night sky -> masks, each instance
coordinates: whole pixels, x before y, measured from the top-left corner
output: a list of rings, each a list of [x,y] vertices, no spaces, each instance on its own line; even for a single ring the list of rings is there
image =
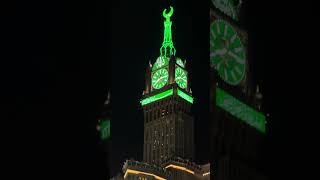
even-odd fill
[[[122,164],[126,158],[142,159],[143,136],[143,117],[139,103],[145,83],[145,69],[150,59],[153,63],[158,56],[163,36],[163,22],[162,11],[170,4],[165,1],[148,0],[132,1],[90,1],[86,2],[76,1],[11,1],[1,5],[1,75],[2,103],[6,106],[1,114],[3,133],[2,149],[4,157],[1,161],[6,164],[5,168],[13,169],[16,173],[8,173],[11,177],[20,176],[36,179],[47,179],[53,177],[57,179],[105,179],[105,156],[101,148],[95,128],[109,89],[112,94],[112,174],[120,172]],[[252,67],[255,83],[259,83],[265,99],[264,104],[266,111],[270,114],[263,161],[267,173],[271,178],[295,176],[302,171],[303,160],[307,154],[305,150],[310,149],[305,143],[312,140],[304,127],[311,128],[300,121],[317,120],[310,117],[311,108],[305,112],[301,106],[305,100],[302,95],[311,94],[312,85],[305,81],[303,70],[310,72],[310,61],[319,59],[312,56],[318,51],[313,45],[318,37],[309,36],[317,31],[316,27],[310,28],[312,23],[317,22],[314,17],[313,4],[289,4],[276,1],[251,1],[245,5],[240,25],[248,31],[251,57],[254,61]],[[195,124],[196,162],[205,163],[208,156],[208,129],[204,125],[208,123],[209,71],[209,1],[201,3],[197,1],[185,0],[174,0],[173,4],[175,12],[172,18],[173,40],[179,58],[186,59],[190,68],[189,75],[195,102],[193,106]]]

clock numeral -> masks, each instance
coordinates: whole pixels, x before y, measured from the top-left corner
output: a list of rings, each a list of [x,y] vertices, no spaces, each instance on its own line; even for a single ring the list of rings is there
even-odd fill
[[[227,35],[227,30],[228,28],[227,24],[225,24],[224,35],[225,38]]]
[[[230,51],[229,50],[228,55],[229,55],[234,58],[236,62],[240,64],[244,64],[244,59],[239,58],[237,55]]]
[[[242,74],[242,73],[238,66],[237,66],[234,68],[236,72],[240,75]]]
[[[224,75],[226,80],[228,80],[228,74],[226,69],[224,69]]]
[[[217,64],[217,70],[219,71],[221,66],[221,62],[220,60]]]
[[[235,40],[237,36],[236,33],[234,33],[230,41],[230,44],[232,44]]]
[[[210,31],[212,37],[215,39],[216,39],[216,36],[212,27]]]
[[[239,48],[235,48],[234,50],[237,54],[238,53],[243,51],[243,48],[241,47],[237,47]]]
[[[234,71],[231,71],[231,75],[233,80],[236,81],[237,79],[236,75],[235,75]]]
[[[218,22],[217,25],[217,34],[220,34],[220,27]]]

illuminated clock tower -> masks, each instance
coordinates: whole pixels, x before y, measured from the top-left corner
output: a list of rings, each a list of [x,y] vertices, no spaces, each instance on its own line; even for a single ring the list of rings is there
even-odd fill
[[[251,69],[249,68],[252,61],[247,49],[248,39],[247,32],[244,30],[239,22],[240,18],[239,13],[242,4],[242,0],[211,0],[210,19],[210,50],[211,82],[210,95],[211,131],[210,143],[212,168],[213,173],[211,178],[218,180],[225,180],[260,179],[264,179],[259,170],[260,164],[259,158],[261,157],[261,148],[266,130],[265,126],[266,122],[264,114],[262,113],[261,104],[262,97],[258,87],[253,86]]]
[[[203,180],[208,180],[210,176],[210,164],[199,165],[194,162],[194,119],[191,115],[191,107],[194,101],[190,87],[188,73],[187,62],[176,56],[176,50],[173,43],[171,30],[172,22],[169,18],[174,14],[174,9],[170,5],[170,9],[165,9],[162,14],[164,18],[164,34],[163,41],[159,54],[154,63],[149,62],[146,71],[146,82],[142,97],[140,101],[144,115],[144,132],[143,161],[136,161],[132,159],[126,160],[123,166],[124,179],[135,179],[184,180],[192,180],[196,179]]]
[[[160,49],[160,55],[152,65],[150,61],[146,71],[146,85],[141,102],[144,114],[144,134],[143,157],[143,161],[151,164],[160,165],[170,158],[177,157],[189,159],[193,159],[194,153],[194,137],[193,118],[190,114],[190,111],[193,100],[192,94],[188,77],[187,63],[175,55],[176,51],[172,39],[172,32],[171,30],[172,22],[170,18],[173,14],[174,10],[171,6],[169,11],[165,9],[163,12],[164,22],[164,36],[162,45]]]

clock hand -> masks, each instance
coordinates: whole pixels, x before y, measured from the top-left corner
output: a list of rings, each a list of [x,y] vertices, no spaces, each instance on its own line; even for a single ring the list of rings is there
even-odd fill
[[[163,76],[159,78],[156,82],[157,83],[162,79],[167,77],[168,76]]]

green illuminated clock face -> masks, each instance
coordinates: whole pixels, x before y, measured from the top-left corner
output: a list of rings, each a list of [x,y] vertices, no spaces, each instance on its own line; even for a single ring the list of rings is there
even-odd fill
[[[110,137],[110,120],[103,120],[101,121],[99,127],[100,125],[100,130],[101,138],[102,140],[106,139]]]
[[[234,29],[231,25],[226,22],[222,20],[215,20],[210,26],[210,66],[215,68],[218,72],[219,76],[226,82],[231,85],[238,85],[243,79],[245,75],[246,61],[245,51],[239,37]]]
[[[211,0],[215,7],[217,8],[227,15],[236,20],[237,20],[237,15],[235,6],[233,0]]]
[[[168,71],[165,69],[161,69],[157,71],[152,75],[152,85],[154,89],[159,89],[163,87],[163,86],[167,84],[169,76]]]
[[[179,87],[184,89],[185,88],[187,87],[187,77],[186,73],[182,68],[178,67],[177,67],[175,71],[175,80]]]
[[[154,71],[168,65],[169,63],[169,58],[168,58],[164,56],[160,56],[160,58],[159,56],[153,66],[152,71]]]

